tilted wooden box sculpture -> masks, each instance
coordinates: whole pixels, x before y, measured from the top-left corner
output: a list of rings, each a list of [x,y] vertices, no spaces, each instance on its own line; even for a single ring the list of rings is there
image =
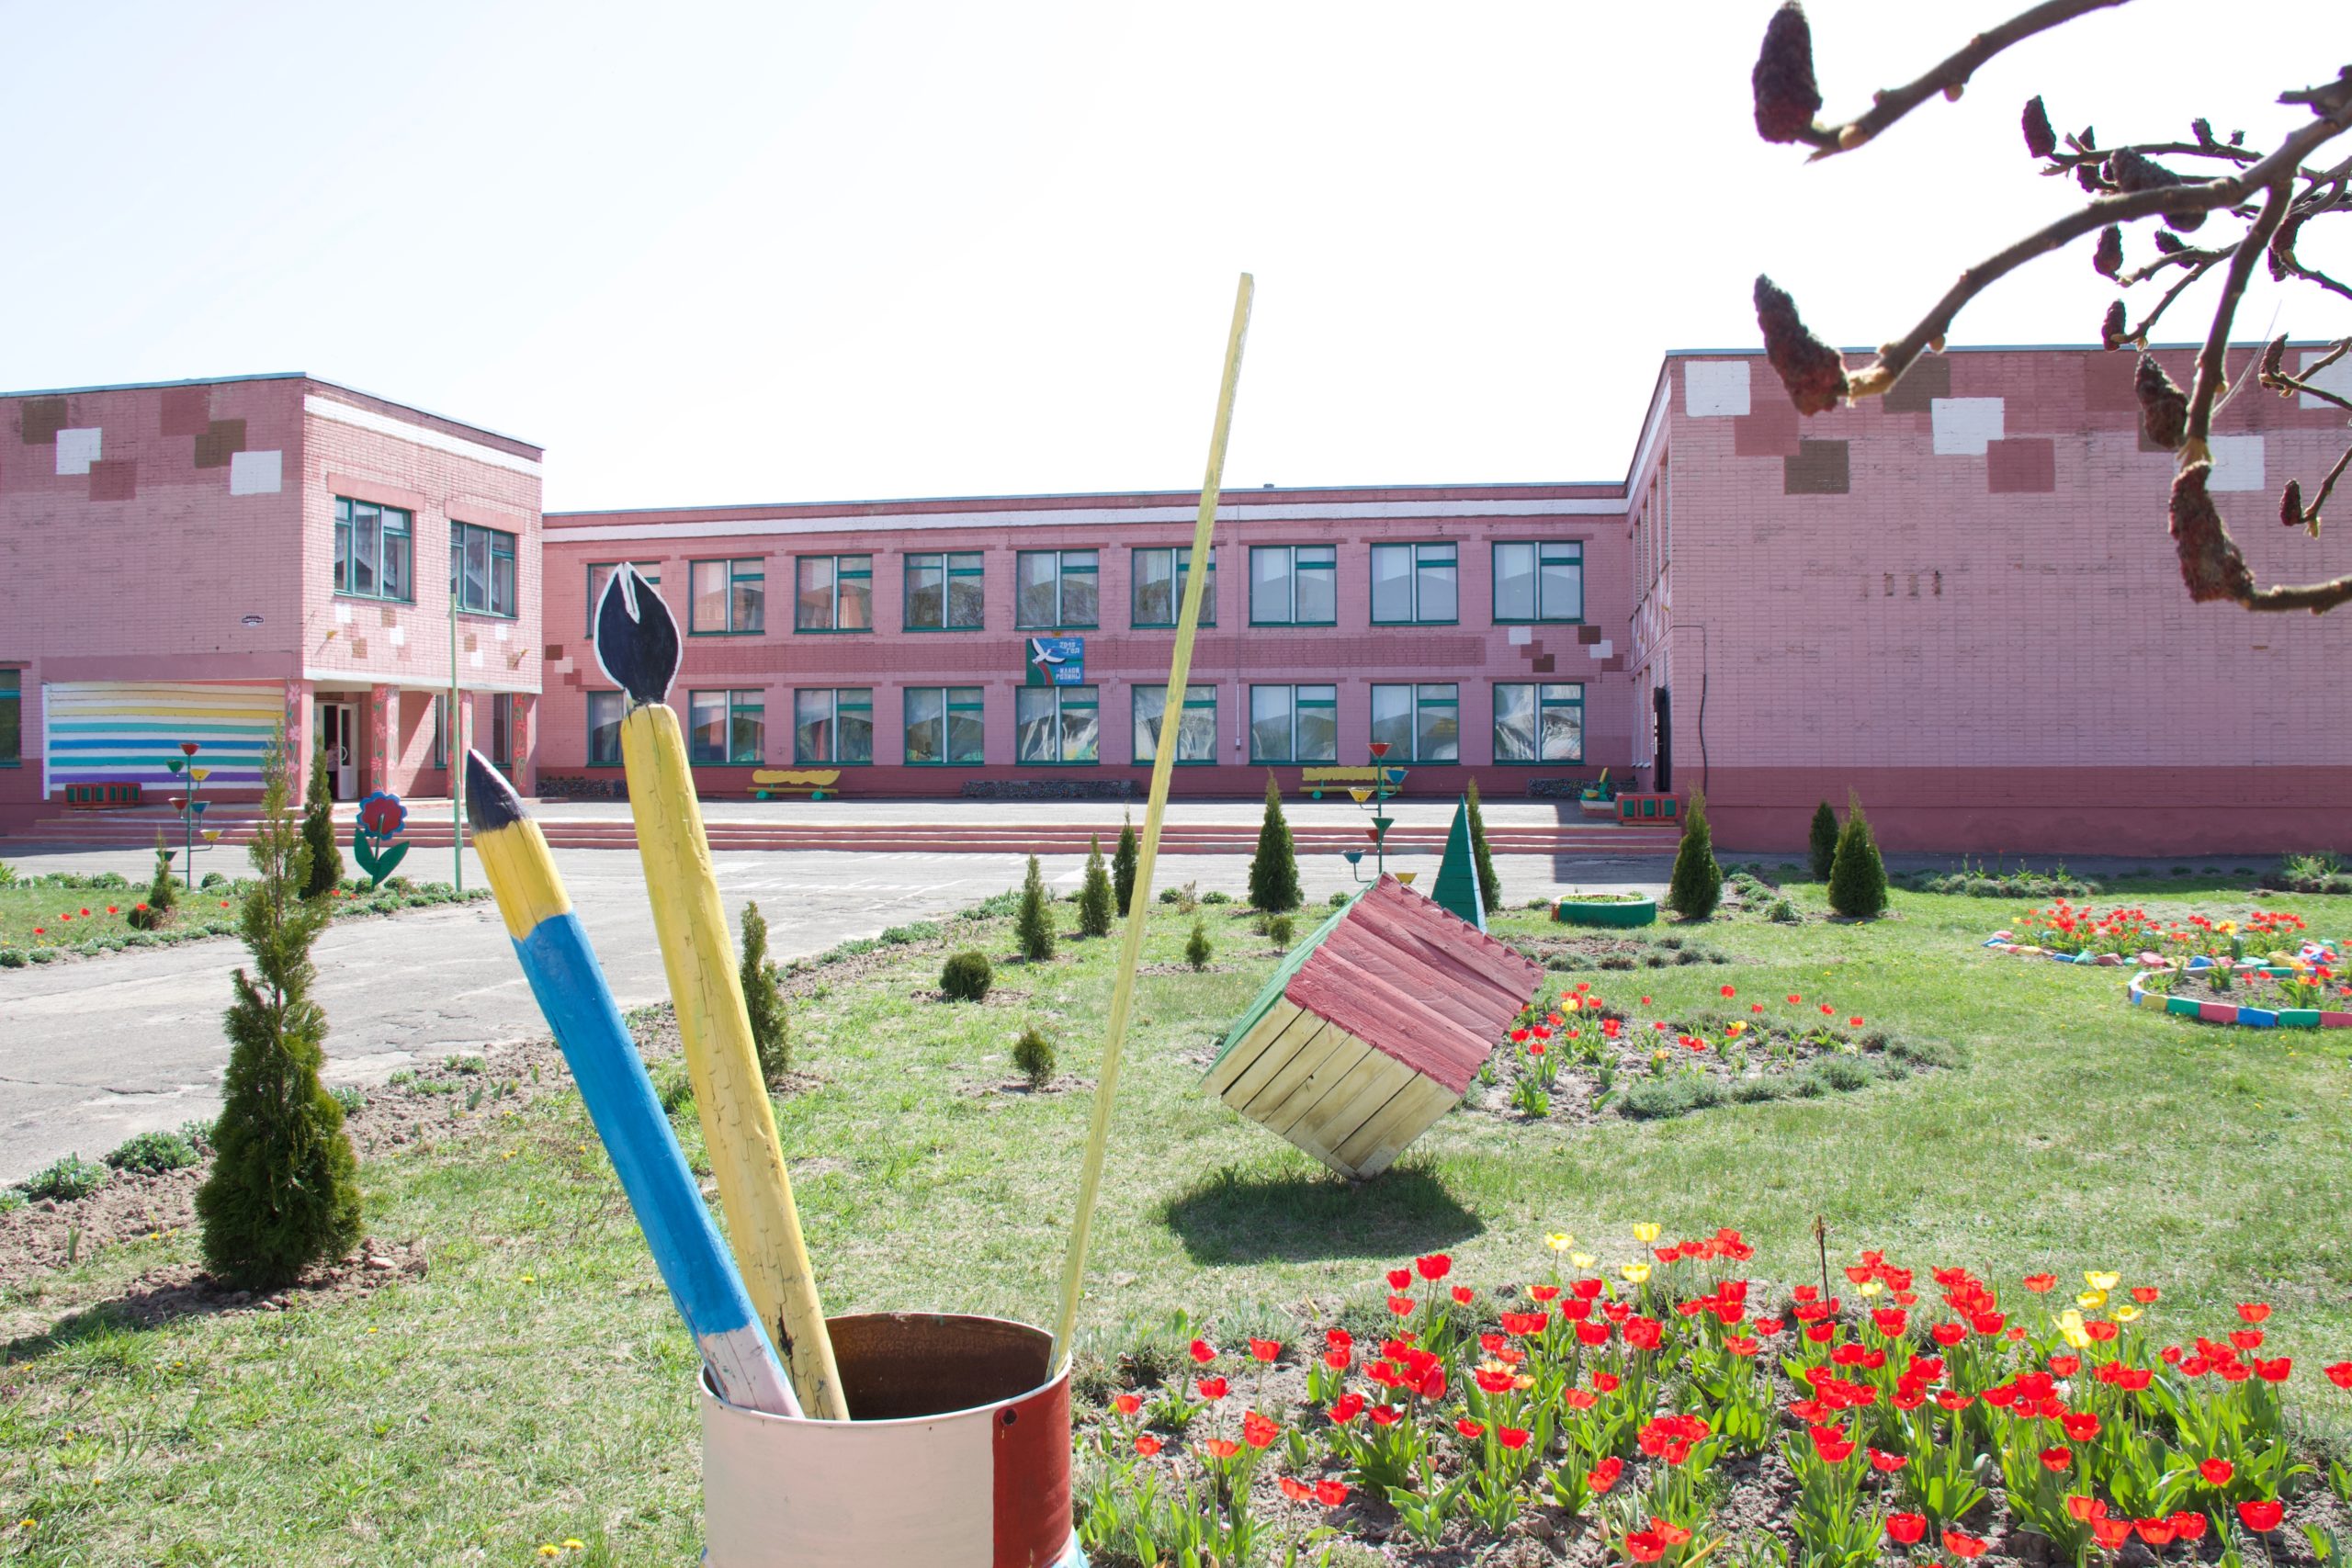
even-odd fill
[[[1248,1011],[1235,1023],[1204,1081],[1204,1090],[1345,1176],[1365,1179],[1386,1168],[1409,1144],[1461,1100],[1479,1067],[1542,983],[1541,966],[1385,874],[1337,912],[1287,957]]]

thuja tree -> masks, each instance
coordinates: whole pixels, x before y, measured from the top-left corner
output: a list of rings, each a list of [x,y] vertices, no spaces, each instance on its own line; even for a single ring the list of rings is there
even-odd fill
[[[790,1049],[787,1014],[781,991],[778,967],[768,957],[768,925],[754,901],[747,904],[741,919],[740,976],[756,1056],[764,1081],[774,1085],[790,1071]]]
[[[1112,929],[1114,890],[1100,846],[1099,834],[1091,840],[1079,901],[1079,922],[1081,934],[1090,937],[1107,936]]]
[[[1828,900],[1835,913],[1851,918],[1868,919],[1884,912],[1889,901],[1887,883],[1883,863],[1857,795],[1850,793],[1848,817],[1838,837],[1827,890]]]
[[[1839,825],[1831,806],[1825,800],[1819,803],[1810,826],[1809,841],[1810,871],[1814,881],[1826,883],[1833,868],[1839,833]]]
[[[1303,899],[1293,840],[1283,811],[1278,784],[1270,771],[1267,781],[1264,818],[1248,877],[1251,906],[1267,912],[1282,912],[1299,908]]]
[[[1759,275],[1753,294],[1768,356],[1804,415],[1889,391],[1924,354],[1940,351],[1957,316],[1976,295],[2014,270],[2082,239],[2093,239],[2090,265],[2125,295],[2144,288],[2154,299],[2135,314],[2121,296],[2109,305],[2098,335],[2109,351],[2138,350],[2135,386],[2144,436],[2177,457],[2167,516],[2183,580],[2193,602],[2228,601],[2250,611],[2327,611],[2352,600],[2352,574],[2299,584],[2258,585],[2211,491],[2212,419],[2231,387],[2230,334],[2256,265],[2279,282],[2352,299],[2352,288],[2307,261],[2302,248],[2344,236],[2315,226],[2352,212],[2352,158],[2330,144],[2352,130],[2352,66],[2322,85],[2281,92],[2278,103],[2307,109],[2311,118],[2267,150],[2248,145],[2242,130],[2218,136],[2206,118],[2191,119],[2186,136],[2100,144],[2092,127],[2061,136],[2041,96],[2026,102],[2019,120],[2025,149],[2042,175],[2072,180],[2088,197],[2077,208],[1964,271],[1921,318],[1858,368],[1804,327],[1791,296]],[[1756,126],[1765,141],[1810,146],[1816,159],[1863,148],[1914,109],[1939,96],[1957,99],[1975,70],[2013,44],[2124,0],[2049,0],[1976,37],[1912,83],[1874,94],[1870,110],[1847,122],[1823,123],[1808,22],[1795,0],[1772,16],[1752,78]],[[2219,276],[2219,293],[2187,391],[2146,352],[2151,332],[2186,288],[2211,274]],[[2235,372],[2272,394],[2310,398],[2352,412],[2352,400],[2312,379],[2352,353],[2349,336],[2287,366],[2284,333]],[[2322,510],[2352,458],[2347,447],[2306,502],[2301,477],[2287,479],[2277,508],[2279,524],[2318,536]],[[1932,178],[1920,183],[1922,202],[1943,199]],[[1874,214],[1879,224],[1900,227],[1900,214]]]
[[[1703,795],[1694,789],[1684,821],[1681,839],[1671,874],[1667,901],[1668,908],[1687,919],[1704,919],[1711,916],[1720,902],[1723,874],[1712,850],[1711,831],[1706,818]]]
[[[1023,956],[1034,963],[1051,959],[1056,947],[1049,903],[1037,857],[1030,855],[1015,920],[1015,932]]]
[[[1139,853],[1139,842],[1130,817],[1124,820],[1112,862],[1112,873],[1118,913],[1123,917],[1129,912],[1136,876]]]
[[[172,865],[174,852],[164,845],[160,829],[157,833],[155,870],[145,899],[126,916],[128,922],[137,930],[151,931],[162,929],[173,919],[179,891]]]
[[[266,760],[261,815],[249,854],[258,877],[243,897],[238,922],[254,970],[237,969],[225,1026],[232,1048],[223,1085],[223,1110],[211,1134],[215,1164],[196,1199],[204,1261],[215,1277],[240,1288],[267,1288],[291,1281],[311,1265],[345,1256],[360,1236],[361,1216],[355,1157],[344,1127],[344,1111],[320,1081],[326,1016],[310,993],[314,976],[310,948],[331,916],[326,903],[303,899],[310,857],[290,808],[286,758],[281,749]]]
[[[1478,787],[1474,776],[1467,784],[1464,799],[1475,866],[1479,884],[1482,907],[1490,911],[1499,910],[1501,904],[1501,889],[1484,831]]]
[[[308,858],[308,869],[301,894],[306,899],[329,893],[340,886],[344,871],[340,850],[336,842],[325,747],[314,747],[305,800],[301,833]]]

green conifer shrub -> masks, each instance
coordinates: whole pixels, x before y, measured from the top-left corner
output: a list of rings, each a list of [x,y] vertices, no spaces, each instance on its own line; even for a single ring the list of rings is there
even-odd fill
[[[1712,840],[1702,793],[1694,789],[1684,821],[1682,835],[1672,872],[1667,900],[1668,907],[1688,920],[1708,919],[1720,902],[1724,876],[1712,850]]]
[[[1049,960],[1055,953],[1055,940],[1050,906],[1037,856],[1029,857],[1014,930],[1023,956],[1033,963]]]
[[[1829,804],[1825,800],[1820,802],[1811,822],[1809,840],[1810,871],[1814,881],[1826,884],[1830,878],[1840,830],[1835,813]]]
[[[1106,937],[1112,930],[1114,890],[1100,847],[1099,834],[1092,837],[1079,900],[1079,925],[1081,935],[1089,937]]]
[[[771,1085],[780,1082],[791,1070],[791,1055],[786,1004],[779,987],[780,970],[768,957],[768,927],[755,902],[747,904],[741,921],[742,933],[740,976],[757,1058],[763,1081]]]
[[[1122,918],[1127,915],[1131,908],[1139,855],[1139,841],[1130,816],[1124,820],[1114,855],[1112,868],[1117,911]]]
[[[156,865],[154,874],[143,902],[126,913],[126,921],[135,929],[143,931],[160,931],[173,919],[179,891],[172,868],[174,852],[164,846],[162,832],[158,829],[156,840]]]
[[[1057,1054],[1051,1043],[1033,1025],[1025,1029],[1013,1046],[1012,1055],[1013,1065],[1023,1075],[1033,1089],[1043,1089],[1053,1080],[1057,1066]]]
[[[1500,885],[1484,831],[1479,791],[1475,777],[1468,782],[1464,795],[1466,814],[1474,860],[1483,908],[1491,913],[1502,909]]]
[[[1848,817],[1838,839],[1834,862],[1828,880],[1828,902],[1835,912],[1852,919],[1868,919],[1885,912],[1889,900],[1886,873],[1857,794],[1850,791]]]
[[[1303,901],[1294,844],[1283,812],[1278,784],[1270,770],[1267,780],[1264,818],[1249,875],[1250,899],[1256,909],[1280,913],[1299,908]]]
[[[992,965],[986,953],[977,950],[966,950],[950,955],[943,966],[940,987],[944,998],[951,1001],[979,1001],[985,998],[993,982]]]
[[[1204,970],[1212,961],[1214,951],[1202,917],[1195,914],[1185,948],[1186,962],[1194,970]]]
[[[340,850],[336,842],[325,747],[313,748],[312,761],[304,804],[301,834],[309,855],[308,873],[300,894],[304,898],[313,898],[333,891],[342,884],[344,866]]]
[[[355,1156],[344,1127],[344,1111],[320,1080],[326,1015],[310,993],[315,974],[310,949],[330,917],[325,901],[306,902],[299,895],[307,883],[308,853],[290,807],[286,754],[274,748],[266,764],[263,807],[249,853],[259,876],[244,893],[239,930],[254,959],[254,975],[238,968],[224,1026],[232,1048],[223,1084],[223,1109],[211,1134],[216,1153],[213,1168],[196,1198],[204,1262],[215,1277],[237,1288],[265,1289],[289,1282],[312,1265],[344,1257],[360,1237],[362,1220]]]

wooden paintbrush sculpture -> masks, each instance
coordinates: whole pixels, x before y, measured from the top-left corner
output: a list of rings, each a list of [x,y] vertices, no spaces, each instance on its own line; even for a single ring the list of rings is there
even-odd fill
[[[600,666],[628,695],[628,710],[619,728],[628,791],[654,920],[711,1161],[735,1253],[752,1297],[810,1416],[847,1421],[849,1416],[754,1045],[677,716],[665,701],[681,657],[678,626],[655,588],[625,564],[614,571],[595,609],[594,643]]]

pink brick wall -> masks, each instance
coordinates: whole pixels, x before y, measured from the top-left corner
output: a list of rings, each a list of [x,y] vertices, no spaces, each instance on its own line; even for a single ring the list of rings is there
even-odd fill
[[[658,568],[667,601],[684,622],[689,560],[727,557],[765,560],[768,632],[754,637],[689,637],[675,701],[692,688],[757,688],[766,694],[768,767],[793,766],[792,705],[796,688],[873,687],[877,761],[846,781],[859,794],[954,794],[971,777],[1148,778],[1133,760],[1132,686],[1164,683],[1172,633],[1131,627],[1131,548],[1189,544],[1191,501],[1179,493],[1011,500],[558,515],[548,522],[548,635],[571,664],[549,671],[539,764],[549,774],[594,774],[586,766],[585,692],[607,688],[585,637],[588,565],[628,558]],[[1338,686],[1339,761],[1368,761],[1370,684],[1410,681],[1453,682],[1460,687],[1461,765],[1419,769],[1430,789],[1453,789],[1476,773],[1486,792],[1519,795],[1532,778],[1560,778],[1630,762],[1623,528],[1613,485],[1254,491],[1229,497],[1217,534],[1217,625],[1197,639],[1193,682],[1218,685],[1219,765],[1180,769],[1178,788],[1191,794],[1256,794],[1264,773],[1247,761],[1247,688],[1254,682],[1329,682]],[[1088,547],[1100,551],[1101,627],[1085,632],[1088,681],[1098,688],[1102,732],[1099,766],[1040,767],[1015,764],[1014,692],[1023,682],[1027,634],[1013,627],[1017,552]],[[1588,641],[1573,625],[1515,628],[1493,624],[1490,544],[1532,538],[1584,542]],[[1586,765],[1493,766],[1492,682],[1579,682],[1586,688]],[[1247,618],[1248,547],[1276,544],[1335,545],[1338,551],[1338,625],[1330,628],[1250,627]],[[1369,547],[1376,541],[1452,541],[1460,559],[1457,625],[1372,626]],[[901,692],[908,686],[974,683],[986,687],[986,764],[979,767],[904,767]],[[986,629],[978,633],[903,630],[905,554],[975,549],[985,553]],[[816,636],[791,631],[796,555],[871,553],[876,632]],[[741,789],[749,769],[703,768],[704,787],[715,792]],[[725,536],[679,536],[717,526],[756,530]],[[954,525],[957,512],[981,513],[969,527]]]

